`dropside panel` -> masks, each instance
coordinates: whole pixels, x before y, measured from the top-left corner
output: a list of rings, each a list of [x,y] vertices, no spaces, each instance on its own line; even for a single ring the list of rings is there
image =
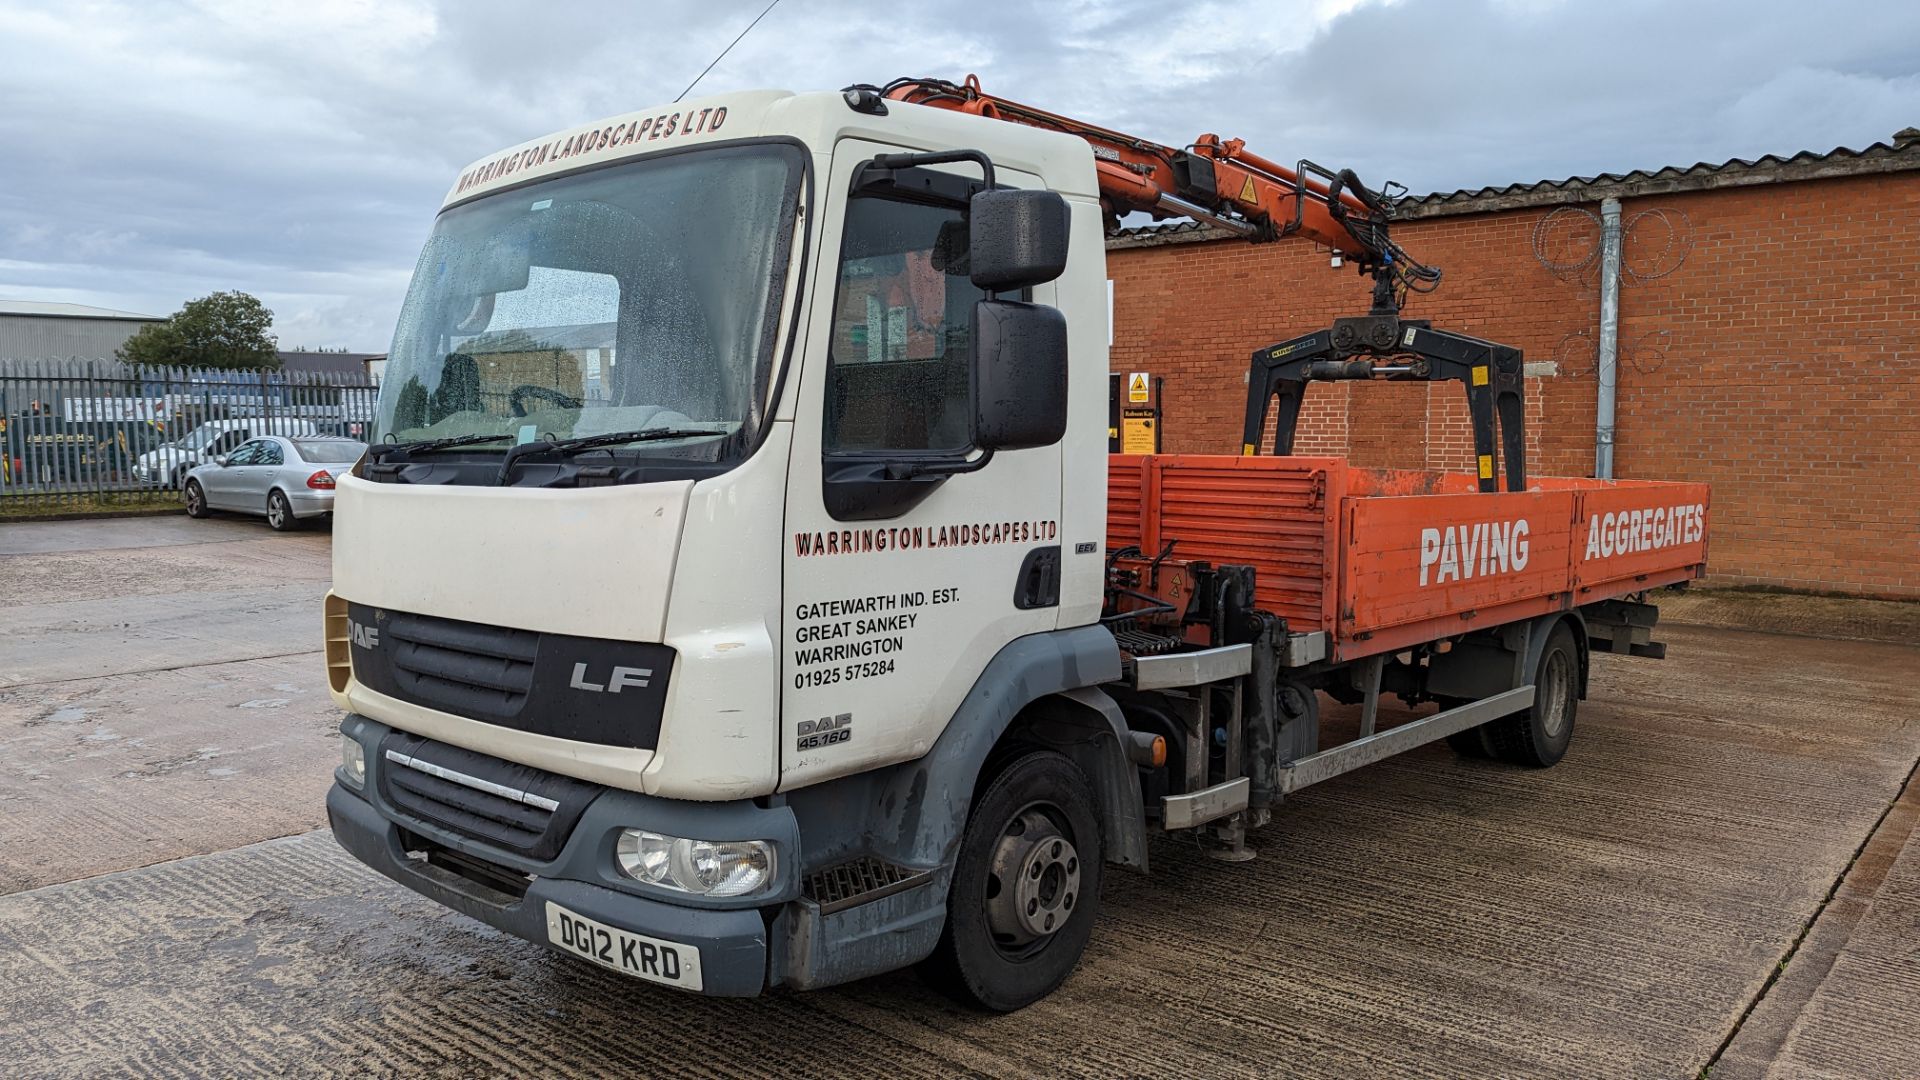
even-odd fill
[[[1209,455],[1114,456],[1110,458],[1108,552],[1136,545],[1149,560],[1173,542],[1173,558],[1254,566],[1258,607],[1285,618],[1294,631],[1325,628],[1334,571],[1328,557],[1344,464],[1335,459]]]
[[[1350,498],[1346,502],[1338,635],[1345,655],[1356,656],[1382,650],[1406,635],[1375,641],[1383,630],[1418,626],[1416,641],[1493,625],[1564,606],[1569,575],[1570,537],[1576,496],[1570,492],[1533,492]]]
[[[1107,490],[1108,523],[1104,549],[1106,553],[1129,547],[1146,548],[1143,538],[1144,521],[1143,500],[1144,476],[1153,457],[1132,455],[1109,455]]]
[[[1704,575],[1707,556],[1708,485],[1693,483],[1617,482],[1588,481],[1597,487],[1580,493],[1573,533],[1575,602],[1582,604]]]

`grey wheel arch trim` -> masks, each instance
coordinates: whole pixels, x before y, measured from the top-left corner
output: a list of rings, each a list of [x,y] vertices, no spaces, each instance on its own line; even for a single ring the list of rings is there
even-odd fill
[[[1147,872],[1147,836],[1138,769],[1127,753],[1128,729],[1119,706],[1098,686],[1062,691],[1032,704],[1037,714],[1023,728],[1044,744],[1067,755],[1083,771],[1093,789],[1101,821],[1105,861]]]
[[[867,854],[910,869],[932,870],[928,884],[823,917],[803,906],[782,916],[791,947],[774,959],[772,982],[804,988],[834,984],[915,963],[931,953],[943,927],[950,874],[988,756],[1017,718],[1037,702],[1046,703],[1037,721],[1044,739],[1049,731],[1080,740],[1079,746],[1057,746],[1085,770],[1100,805],[1104,844],[1119,861],[1144,866],[1146,847],[1135,772],[1115,731],[1124,730],[1119,710],[1097,686],[1121,677],[1120,653],[1112,635],[1099,625],[1031,634],[1008,643],[988,664],[929,752],[918,759],[797,789],[784,796],[798,824],[806,873]],[[1131,809],[1107,793],[1129,787]],[[1124,770],[1107,767],[1115,759]]]
[[[987,757],[1019,714],[1041,699],[1096,687],[1121,677],[1120,654],[1112,635],[1100,626],[1028,634],[1009,643],[988,663],[927,754],[890,767],[842,777],[791,791],[786,797],[801,819],[808,864],[818,866],[843,854],[874,854],[905,866],[923,868],[950,865],[974,799],[976,783]],[[1084,714],[1092,710],[1108,728],[1120,722],[1118,708],[1097,691],[1092,696],[1064,697],[1057,715],[1083,718],[1067,722],[1092,726]],[[1099,777],[1088,775],[1099,789]]]

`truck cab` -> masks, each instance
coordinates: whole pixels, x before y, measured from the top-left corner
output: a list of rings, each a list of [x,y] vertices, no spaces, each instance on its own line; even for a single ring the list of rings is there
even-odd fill
[[[421,257],[395,334],[368,456],[337,484],[328,664],[346,743],[329,817],[346,848],[390,877],[496,926],[649,980],[719,995],[826,985],[919,961],[942,939],[949,877],[983,767],[1014,719],[1040,702],[1120,747],[1109,716],[1069,696],[1119,674],[1114,638],[1098,628],[1105,523],[1107,335],[1102,227],[1089,148],[1073,137],[858,95],[731,94],[622,116],[525,144],[475,163],[453,184]],[[1083,819],[1090,868],[1052,869],[1051,912],[1068,877],[1097,896],[1099,829]],[[1028,959],[1055,934],[1022,933]]]

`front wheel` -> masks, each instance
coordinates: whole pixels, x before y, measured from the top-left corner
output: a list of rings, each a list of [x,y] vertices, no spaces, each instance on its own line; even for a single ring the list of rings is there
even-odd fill
[[[184,495],[186,511],[190,518],[203,519],[211,516],[201,485],[197,480],[189,479],[184,486]]]
[[[938,946],[919,970],[933,986],[963,1002],[997,1012],[1012,1012],[1041,999],[1061,984],[1073,970],[1090,940],[1101,885],[1103,864],[1099,824],[1089,783],[1073,762],[1055,751],[1033,751],[1011,761],[992,779],[967,821],[949,892],[946,924]]]
[[[290,504],[285,494],[276,489],[270,492],[267,502],[267,520],[270,526],[277,531],[291,531],[299,527],[299,521],[294,515]]]

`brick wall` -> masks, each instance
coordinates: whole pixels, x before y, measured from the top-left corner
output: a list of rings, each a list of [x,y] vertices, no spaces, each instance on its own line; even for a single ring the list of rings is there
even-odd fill
[[[1674,261],[1663,220],[1649,218],[1628,243],[1627,262],[1649,276],[1622,286],[1615,475],[1625,478],[1696,480],[1713,484],[1712,580],[1920,600],[1920,172],[1893,173],[1663,194],[1623,199],[1623,215],[1663,209],[1688,250],[1678,269],[1653,278]],[[1249,353],[1366,308],[1367,284],[1308,243],[1253,245],[1227,240],[1116,248],[1108,253],[1115,294],[1113,369],[1165,376],[1164,445],[1168,452],[1233,453],[1238,447]],[[1395,226],[1402,245],[1447,273],[1438,293],[1413,298],[1404,316],[1522,347],[1530,361],[1555,361],[1558,373],[1527,379],[1530,468],[1537,475],[1593,474],[1598,294],[1590,281],[1548,270],[1534,255],[1534,227],[1549,211],[1536,208],[1408,220]],[[1448,385],[1323,384],[1309,389],[1296,451],[1339,454],[1365,465],[1465,469],[1472,463],[1463,389]]]

